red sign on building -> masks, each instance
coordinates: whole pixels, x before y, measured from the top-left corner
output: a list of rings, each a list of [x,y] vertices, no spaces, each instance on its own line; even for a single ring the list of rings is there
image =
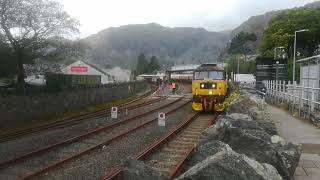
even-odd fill
[[[82,66],[72,66],[71,68],[71,72],[76,72],[80,73],[84,72],[88,72],[88,67]]]

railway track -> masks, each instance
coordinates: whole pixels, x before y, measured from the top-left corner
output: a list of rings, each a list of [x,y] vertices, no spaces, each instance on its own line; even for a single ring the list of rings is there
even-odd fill
[[[9,168],[9,172],[14,174],[16,173],[21,175],[25,174],[22,176],[17,175],[22,179],[30,179],[40,175],[64,164],[80,157],[93,151],[109,145],[113,143],[127,135],[152,123],[158,120],[155,118],[151,120],[145,121],[142,117],[146,116],[166,107],[173,106],[184,98],[181,98],[174,101],[152,110],[151,111],[134,116],[95,130],[77,137],[69,139],[65,141],[40,149],[2,163],[0,165],[0,174],[4,171]],[[50,157],[59,157],[61,158],[56,158],[48,162],[41,163],[41,159],[45,156]],[[182,104],[167,112],[169,114],[177,110],[190,101],[186,101],[188,102]],[[69,155],[65,155],[62,159],[58,154],[62,152],[63,152]],[[28,169],[30,162],[32,165],[31,169]],[[36,165],[31,162],[39,162]],[[19,169],[23,169],[24,172],[20,172]],[[12,167],[17,171],[13,172]],[[76,150],[74,147],[77,146]]]
[[[94,112],[83,114],[75,117],[67,118],[63,120],[34,127],[8,133],[0,135],[0,142],[3,142],[11,140],[30,134],[36,133],[47,130],[51,130],[57,128],[61,128],[71,126],[80,123],[89,119],[93,119],[100,118],[105,116],[109,116],[111,114],[110,109],[105,109]],[[149,101],[136,104],[139,101],[145,98],[154,92],[155,91],[149,91],[149,92],[143,95],[138,97],[133,100],[126,103],[120,104],[118,107],[120,112],[122,112],[128,110],[128,111],[142,107],[159,101],[162,100],[166,99],[166,97],[159,97],[155,99]]]
[[[165,176],[171,179],[175,178],[181,171],[185,163],[187,158],[194,149],[194,145],[197,143],[199,136],[203,131],[205,129],[215,122],[213,121],[217,118],[217,114],[211,115],[202,115],[199,113],[195,113],[189,118],[180,124],[175,128],[167,134],[161,137],[148,147],[137,155],[136,154],[135,159],[143,161],[148,165]],[[121,167],[119,167],[114,169],[111,173],[101,179],[107,180],[108,179],[121,179]]]

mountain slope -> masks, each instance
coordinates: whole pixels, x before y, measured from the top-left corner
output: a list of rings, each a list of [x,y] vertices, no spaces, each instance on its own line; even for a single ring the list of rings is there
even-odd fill
[[[219,55],[224,49],[229,39],[227,34],[213,32],[209,32],[202,28],[168,28],[157,24],[151,23],[152,24],[130,25],[122,26],[118,28],[109,28],[87,38],[82,41],[88,43],[92,50],[90,50],[88,55],[93,62],[101,65],[105,65],[109,64],[114,66],[116,65],[122,67],[134,67],[139,53],[143,53],[149,57],[154,55],[158,57],[162,60],[168,61],[179,64],[186,63],[213,62],[217,60]]]
[[[235,28],[231,33],[233,37],[234,36],[242,31],[253,33],[254,33],[257,35],[257,39],[258,39],[255,44],[257,45],[262,41],[263,35],[264,30],[267,28],[268,24],[273,17],[286,10],[280,10],[278,11],[274,11],[268,12],[262,15],[254,16],[250,18],[239,26],[240,27]],[[317,1],[315,2],[304,5],[303,8],[320,8],[320,1]]]

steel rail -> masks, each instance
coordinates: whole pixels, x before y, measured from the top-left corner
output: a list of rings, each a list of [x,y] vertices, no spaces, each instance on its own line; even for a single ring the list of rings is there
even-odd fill
[[[26,159],[45,152],[54,148],[56,148],[60,146],[68,145],[68,144],[76,142],[101,132],[126,124],[137,118],[145,116],[155,112],[158,110],[174,104],[182,100],[184,98],[183,97],[174,101],[154,109],[150,111],[139,114],[132,117],[127,118],[118,122],[115,122],[106,126],[93,130],[89,132],[76,137],[71,138],[64,141],[53,144],[42,148],[31,152],[20,156],[10,160],[0,163],[0,169],[7,167],[12,164],[20,162]]]
[[[197,118],[200,114],[199,112],[194,114],[193,114],[191,118],[189,118],[181,123],[177,126],[173,128],[166,134],[158,138],[150,145],[142,151],[135,156],[134,159],[139,160],[141,160],[145,158],[146,156],[154,151],[156,147],[158,147],[168,141],[171,137],[179,132],[188,124],[193,120]],[[116,168],[111,172],[107,175],[101,178],[103,180],[117,179],[121,179],[121,173],[122,169],[123,168],[119,167],[117,168]]]
[[[170,179],[174,179],[182,170],[185,166],[187,159],[195,149],[195,147],[191,147],[185,154],[174,169],[170,174]],[[214,124],[216,119],[217,119],[218,114],[216,113],[215,113],[213,118],[212,119],[210,123],[210,125]]]
[[[20,137],[24,135],[35,133],[45,130],[50,129],[59,128],[71,126],[77,124],[81,121],[89,119],[101,118],[99,117],[104,116],[111,114],[110,110],[106,112],[106,109],[102,109],[104,110],[101,110],[76,116],[59,121],[38,126],[10,133],[0,135],[0,142],[3,142],[11,140]],[[124,111],[126,109],[130,110],[134,109],[147,105],[151,104],[157,101],[158,100],[163,100],[163,97],[162,97],[158,99],[152,100],[148,102],[135,105],[130,107],[125,107],[127,106],[142,99],[146,97],[152,93],[152,91],[151,91],[129,102],[120,105],[117,107],[120,107],[120,111]]]
[[[195,113],[192,117],[183,122],[168,133],[157,139],[154,143],[149,146],[144,150],[135,156],[136,161],[137,160],[142,160],[158,148],[169,141],[169,140],[175,136],[180,132],[189,124],[200,116],[200,113]],[[188,149],[182,158],[178,163],[176,167],[174,168],[170,174],[170,179],[174,179],[183,168],[189,155],[194,151],[194,147],[193,147],[189,149]],[[111,180],[118,179],[123,179],[121,178],[121,174],[122,168],[119,166],[113,169],[109,174],[101,178],[103,180],[108,180],[113,179]],[[216,119],[218,115],[219,114],[215,113],[211,120],[209,124],[210,125],[214,124]]]
[[[143,123],[136,127],[131,129],[104,142],[89,148],[85,150],[64,159],[55,163],[45,167],[35,172],[30,173],[19,178],[20,179],[22,180],[31,179],[41,175],[42,174],[48,172],[53,169],[58,167],[64,164],[91,152],[103,146],[105,146],[109,145],[117,140],[118,140],[127,135],[137,130],[141,129],[146,126],[156,121],[158,119],[156,118],[153,119]],[[167,112],[166,113],[166,114],[170,114],[181,108],[187,104],[191,102],[189,101],[188,101],[184,103]],[[178,100],[182,100],[182,97],[181,99]]]

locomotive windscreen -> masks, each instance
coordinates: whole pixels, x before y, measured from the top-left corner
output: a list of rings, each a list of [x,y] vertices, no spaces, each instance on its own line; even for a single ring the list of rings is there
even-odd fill
[[[194,79],[197,80],[212,79],[219,80],[223,80],[224,78],[224,72],[222,71],[196,71],[194,75]]]

